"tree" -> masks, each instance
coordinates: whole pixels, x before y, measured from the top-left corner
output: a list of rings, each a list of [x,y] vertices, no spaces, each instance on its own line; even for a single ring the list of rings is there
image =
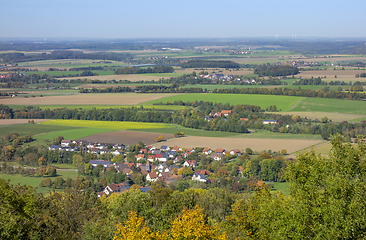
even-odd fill
[[[41,187],[51,187],[52,183],[52,182],[51,178],[43,178],[40,184]]]
[[[44,157],[40,157],[38,160],[38,164],[39,166],[43,166],[46,165],[46,159]]]
[[[161,136],[155,137],[155,141],[158,142],[160,142],[164,140],[164,136],[160,135]]]
[[[178,170],[178,175],[182,175],[186,177],[189,176],[193,175],[193,173],[192,169],[187,167],[184,167]]]
[[[322,119],[321,117],[321,122],[323,123],[327,123],[328,122],[328,118],[327,117],[323,117]]]
[[[287,154],[287,150],[286,149],[282,149],[280,152],[280,154],[285,155]]]
[[[292,119],[293,122],[298,122],[300,119],[301,118],[297,115],[293,115],[291,119]]]
[[[84,165],[84,172],[86,175],[90,175],[92,172],[93,168],[92,164],[88,163]]]
[[[253,154],[253,150],[252,149],[248,147],[248,148],[245,149],[245,151],[247,154],[252,155]]]
[[[221,235],[218,234],[216,229],[210,226],[205,223],[205,216],[201,207],[197,206],[193,209],[188,209],[182,210],[181,214],[171,223],[171,235],[172,239],[228,239],[225,232]]]

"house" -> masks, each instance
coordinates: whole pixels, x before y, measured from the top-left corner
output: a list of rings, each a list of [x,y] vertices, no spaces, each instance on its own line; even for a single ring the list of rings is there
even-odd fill
[[[223,155],[222,153],[216,153],[212,155],[212,158],[217,161],[220,161],[222,159]]]
[[[277,124],[277,120],[262,120],[262,122],[264,125],[269,124]]]
[[[234,149],[230,151],[230,154],[233,155],[240,155],[241,153],[241,151],[237,149]]]
[[[70,143],[71,145],[72,141],[70,140],[61,140],[61,146],[64,147],[68,147]]]
[[[124,170],[122,169],[130,169],[130,166],[126,163],[114,163],[114,166],[117,172],[120,172]]]
[[[205,169],[206,170],[196,170],[194,173],[206,175],[207,176],[211,174],[211,172]]]
[[[112,151],[112,154],[115,156],[124,154],[124,151],[120,149],[115,149],[117,150]]]
[[[161,154],[161,157],[157,159],[161,162],[165,162],[168,161],[169,155],[165,153],[166,154]]]
[[[209,155],[212,153],[212,150],[209,148],[204,148],[202,152],[204,153],[202,154]]]
[[[175,146],[170,150],[178,152],[183,150],[179,147]]]
[[[184,161],[183,160],[183,158],[181,156],[177,156],[173,161],[175,163]]]
[[[149,172],[146,176],[146,180],[152,182],[154,182],[158,180],[158,177],[156,173],[152,172],[150,174]]]
[[[135,157],[137,160],[137,161],[141,160],[145,160],[145,158],[144,154],[137,154],[139,155],[135,155]]]
[[[215,150],[215,153],[219,153],[223,154],[227,151],[224,149],[219,148]]]
[[[126,182],[122,183],[117,184],[113,183],[107,186],[103,191],[107,196],[111,193],[120,193],[122,192],[130,189],[130,184]]]
[[[174,158],[176,154],[176,151],[172,151],[174,150],[170,151],[167,152],[168,158]]]
[[[240,118],[240,121],[248,121],[250,119],[248,118]]]
[[[88,151],[88,152],[96,154],[100,153],[100,149],[96,147],[94,147],[89,150],[91,151]]]
[[[183,166],[188,167],[194,167],[192,168],[196,167],[196,161],[194,160],[188,160],[184,162],[183,165]]]
[[[90,165],[91,163],[93,167],[97,167],[98,165],[102,165],[107,168],[108,167],[111,165],[115,165],[110,161],[98,160],[93,160],[89,161]]]
[[[151,151],[156,149],[156,147],[151,145],[149,145],[148,144],[147,149]]]
[[[171,176],[171,173],[167,172],[163,172],[159,173],[158,177],[163,177],[167,178]]]
[[[154,169],[159,172],[163,172],[163,170],[167,168],[167,165],[164,163],[160,164]]]
[[[222,115],[227,116],[233,112],[230,110],[223,110],[219,113],[221,113],[221,117]]]
[[[206,182],[209,180],[205,175],[201,174],[194,173],[192,177],[192,179],[193,181]]]
[[[191,148],[189,148],[185,150],[187,151],[185,152],[190,153],[195,152],[195,150]]]
[[[51,145],[49,148],[49,150],[59,150],[62,148],[60,146],[56,145]]]
[[[147,153],[147,149],[140,149],[139,153],[140,152],[142,154],[146,154]]]
[[[169,151],[170,149],[168,146],[164,145],[163,144],[160,148],[160,151]]]
[[[150,162],[154,162],[156,157],[154,156],[156,155],[148,155],[147,160]]]

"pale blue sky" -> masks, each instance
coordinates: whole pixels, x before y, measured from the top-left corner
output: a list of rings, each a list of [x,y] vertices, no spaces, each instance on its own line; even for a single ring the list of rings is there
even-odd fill
[[[136,0],[132,1],[116,0],[104,1],[88,0],[0,0],[1,16],[0,37],[39,37],[43,38],[58,37],[99,38],[148,38],[171,37],[185,38],[208,37],[220,38],[243,37],[288,37],[292,35],[299,37],[366,37],[365,25],[366,21],[366,0],[331,1],[317,0],[298,1],[280,0],[254,0],[250,1],[214,0],[209,1],[191,0],[170,1],[166,0]]]

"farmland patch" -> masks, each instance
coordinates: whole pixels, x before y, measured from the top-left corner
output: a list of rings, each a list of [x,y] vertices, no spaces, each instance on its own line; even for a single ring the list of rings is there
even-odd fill
[[[285,148],[289,153],[295,152],[319,143],[323,142],[323,140],[305,140],[283,139],[257,139],[253,138],[247,139],[243,138],[239,140],[238,138],[217,138],[209,137],[187,136],[189,137],[171,139],[163,144],[159,143],[153,145],[158,146],[164,145],[173,146],[178,146],[187,148],[202,147],[208,147],[214,149],[219,148],[223,148],[227,150],[238,149],[242,151],[249,147],[256,151],[270,150],[275,151],[280,151]]]
[[[155,138],[161,135],[165,138],[163,139],[169,139],[174,137],[172,134],[158,133],[143,132],[135,131],[116,131],[112,132],[106,132],[88,136],[78,139],[79,140],[83,140],[93,142],[120,143],[118,144],[135,145],[137,144],[141,141],[145,143],[146,144],[151,144],[156,143]]]
[[[53,96],[49,96],[33,98],[24,98],[16,97],[18,98],[1,99],[1,103],[7,105],[71,105],[128,105],[132,105],[139,104],[144,102],[158,99],[169,96],[173,96],[177,94],[148,94],[126,93],[110,93],[108,94],[81,94],[75,95]]]

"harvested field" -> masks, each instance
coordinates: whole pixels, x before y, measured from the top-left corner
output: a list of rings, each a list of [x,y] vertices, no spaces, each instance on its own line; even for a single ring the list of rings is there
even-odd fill
[[[80,88],[99,88],[97,89],[102,88],[110,88],[125,87],[129,87],[133,89],[137,87],[133,85],[116,85],[100,84],[85,84],[77,87]]]
[[[141,141],[145,143],[146,144],[151,144],[156,143],[155,138],[161,135],[164,136],[164,139],[169,139],[175,137],[171,134],[149,133],[149,132],[127,131],[121,130],[123,131],[118,131],[101,133],[93,135],[79,139],[77,140],[83,140],[91,142],[95,142],[116,143],[130,145],[135,145],[139,143]],[[164,141],[163,144],[165,143]]]
[[[284,149],[289,153],[295,152],[311,146],[317,144],[324,142],[323,140],[305,140],[283,139],[260,139],[252,138],[248,139],[242,138],[241,139],[235,138],[223,138],[205,137],[190,136],[186,137],[171,139],[166,142],[162,144],[161,143],[153,144],[156,146],[166,145],[171,146],[178,146],[187,148],[202,147],[208,147],[212,149],[223,148],[227,150],[238,149],[242,151],[247,147],[251,148],[256,151],[268,150],[277,151]]]
[[[126,93],[109,93],[107,94],[80,94],[76,95],[56,96],[50,96],[30,98],[20,98],[20,97],[8,99],[1,99],[0,104],[9,105],[134,105],[149,101],[172,96],[176,95],[178,94],[148,94]]]
[[[324,79],[325,81],[329,78],[333,79],[335,76],[336,74],[337,76],[337,78],[351,78],[356,79],[355,76],[357,74],[365,73],[365,70],[315,70],[313,71],[304,71],[297,75],[295,76],[299,77],[300,76],[304,78],[311,78],[312,76],[315,78],[319,77],[324,78],[322,77],[326,76],[326,79]],[[362,81],[362,78],[358,78],[357,77],[358,81]]]
[[[366,57],[333,57],[329,58],[310,58],[305,60],[308,62],[315,62],[330,61],[334,62],[347,61],[366,61]]]
[[[164,77],[164,75],[160,76],[152,76],[141,74],[127,74],[123,75],[111,75],[97,76],[79,77],[59,78],[57,79],[64,79],[68,80],[75,79],[82,79],[86,78],[92,80],[103,80],[101,81],[108,80],[106,81],[113,80],[117,80],[117,81],[121,80],[138,81],[144,80],[145,81],[159,80],[161,78],[170,78],[168,77]]]
[[[350,121],[354,119],[362,118],[366,118],[366,115],[350,114],[337,113],[325,112],[284,112],[280,113],[283,115],[287,114],[292,115],[297,115],[301,117],[306,117],[309,119],[315,120],[316,119],[321,120],[321,118],[326,117],[334,122]]]
[[[28,120],[31,120],[29,119],[0,119],[0,125],[4,125],[21,124],[28,123]],[[49,121],[49,119],[34,119],[35,124],[36,123],[45,121]]]

